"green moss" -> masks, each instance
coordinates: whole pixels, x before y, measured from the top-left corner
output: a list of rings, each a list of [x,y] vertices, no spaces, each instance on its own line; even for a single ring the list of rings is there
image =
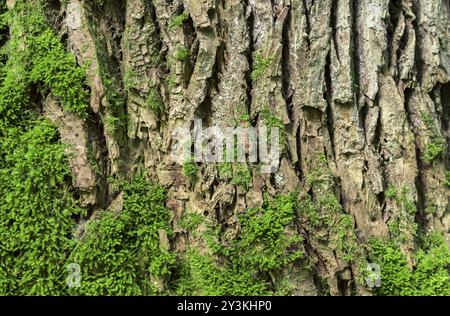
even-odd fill
[[[235,270],[220,264],[212,255],[202,254],[195,250],[189,250],[180,268],[180,276],[175,283],[175,294],[180,295],[224,296],[228,296],[232,295],[237,296],[256,296],[269,294],[264,283],[255,279],[248,270],[244,269],[240,270]]]
[[[176,85],[176,79],[177,81],[176,75],[175,73],[171,73],[168,77],[167,82],[169,89],[171,89],[175,87]]]
[[[184,47],[182,47],[178,49],[175,54],[175,58],[179,61],[184,61],[188,59],[190,54],[188,49]]]
[[[450,171],[447,171],[446,174],[446,176],[444,180],[444,185],[449,188],[450,188]]]
[[[68,53],[58,39],[49,28],[33,40],[31,44],[34,52],[33,67],[30,73],[30,78],[33,83],[43,82],[46,88],[48,88],[54,96],[60,99],[62,105],[65,109],[82,117],[86,117],[89,106],[89,91],[83,87],[86,85],[85,70],[77,66],[74,56]]]
[[[252,176],[250,171],[247,165],[245,164],[237,164],[235,168],[234,169],[234,175],[232,181],[233,184],[240,186],[248,190],[252,182]]]
[[[137,73],[135,69],[133,68],[129,68],[125,71],[124,80],[124,84],[125,88],[129,90],[139,85],[139,78]]]
[[[169,29],[173,29],[177,28],[182,27],[187,20],[189,16],[189,13],[185,11],[181,14],[172,18],[169,23]]]
[[[440,139],[433,142],[428,143],[423,154],[422,158],[424,161],[429,163],[433,161],[445,153],[446,149],[446,145],[444,139]]]
[[[376,294],[385,296],[396,295],[404,296],[419,295],[425,295],[429,296],[442,295],[446,296],[450,294],[450,276],[449,272],[450,264],[450,251],[443,238],[437,234],[432,234],[425,239],[422,249],[418,250],[415,256],[415,266],[413,270],[409,268],[405,257],[396,244],[392,242],[388,242],[377,240],[371,241],[371,261],[379,265],[381,270],[381,288],[375,290]]]
[[[299,213],[306,225],[310,226],[310,229],[318,230],[320,228],[324,229],[328,232],[326,239],[336,254],[343,260],[352,262],[358,260],[362,253],[362,250],[356,238],[355,227],[353,216],[345,212],[334,192],[334,180],[326,159],[324,155],[320,155],[316,158],[314,167],[306,176],[306,181],[311,187],[313,191],[313,196],[307,195],[299,200]]]
[[[125,101],[125,97],[122,90],[120,88],[119,80],[117,80],[115,76],[110,75],[106,70],[101,67],[102,78],[103,84],[105,88],[105,93],[106,99],[109,103],[105,115],[102,115],[102,122],[103,122],[105,131],[113,135],[117,136],[118,132],[122,129],[126,129],[128,123],[128,118],[126,112],[124,111]]]
[[[390,185],[386,191],[385,193],[386,197],[390,198],[397,199],[397,189],[392,185]]]
[[[279,149],[281,152],[287,145],[288,137],[286,132],[285,127],[281,119],[272,113],[268,107],[263,107],[260,114],[261,114],[262,121],[264,125],[267,129],[267,142],[268,146],[273,146],[272,141],[272,131],[277,129],[279,137],[278,143]]]
[[[359,248],[354,235],[355,226],[353,218],[351,215],[341,215],[338,221],[335,229],[336,237],[335,246],[337,250],[341,252],[344,260],[348,261],[352,261],[356,259],[356,255],[359,250]]]
[[[223,162],[218,165],[220,179],[227,180],[232,178],[233,176],[233,168],[231,163],[227,162]]]
[[[435,233],[426,237],[423,243],[423,247],[415,254],[416,265],[412,275],[412,280],[416,287],[415,295],[430,296],[440,295],[441,296],[450,296],[450,250],[444,239],[441,235]]]
[[[244,122],[250,122],[250,115],[245,113],[241,113],[243,114],[240,114],[239,118],[240,122],[246,123]]]
[[[263,108],[261,111],[261,115],[268,128],[275,128],[284,129],[284,125],[281,120],[281,119],[274,115],[268,107],[263,107]]]
[[[273,59],[273,57],[264,58],[260,53],[256,53],[254,56],[254,64],[251,76],[252,81],[256,81],[260,78],[265,74],[272,63]]]
[[[318,286],[318,292],[319,296],[330,296],[330,287],[326,278],[323,278],[319,277],[317,282]]]
[[[246,105],[242,105],[238,107],[236,111],[237,116],[236,125],[238,125],[242,123],[249,123],[250,121],[250,116],[246,107],[244,106]]]
[[[398,206],[402,208],[406,214],[413,215],[416,213],[416,206],[414,202],[410,199],[409,194],[410,190],[408,187],[404,186],[399,189],[398,189],[393,186],[391,184],[386,192],[386,197],[392,199],[396,202]]]
[[[163,100],[157,88],[151,88],[148,94],[146,102],[146,106],[154,113],[158,116],[164,113],[165,109]]]
[[[435,125],[433,117],[429,113],[425,113],[421,116],[430,134],[429,137],[429,141],[426,146],[422,155],[422,158],[425,162],[430,163],[442,156],[446,152],[447,148],[445,139],[441,135],[439,128]]]
[[[382,287],[376,291],[378,295],[411,295],[413,290],[411,281],[411,272],[408,267],[406,259],[399,249],[392,243],[383,242],[378,240],[376,240],[371,243],[371,261],[379,265],[381,270],[381,281]]]
[[[105,127],[105,130],[109,133],[113,134],[117,132],[121,124],[121,119],[110,114],[109,114],[107,115],[106,115],[104,123]]]
[[[327,158],[322,153],[316,159],[315,165],[306,175],[306,179],[307,184],[311,185],[313,189],[320,191],[325,190],[329,190],[334,186],[333,180],[333,176],[328,166]]]
[[[223,251],[229,255],[236,256],[235,260],[243,261],[243,266],[252,267],[258,271],[269,271],[278,269],[298,259],[302,256],[302,252],[295,246],[301,242],[301,238],[297,233],[290,234],[286,231],[287,227],[292,224],[296,213],[296,199],[293,193],[290,195],[281,195],[271,199],[267,198],[264,206],[260,209],[252,209],[248,210],[239,218],[242,228],[240,235],[234,242],[230,248]]]
[[[198,214],[191,214],[188,213],[184,214],[180,221],[180,226],[188,231],[192,231],[194,230],[205,221],[205,219],[202,215]]]
[[[318,227],[322,225],[323,221],[318,209],[312,199],[308,194],[307,196],[299,201],[299,213],[303,219],[304,218],[312,227]]]
[[[196,250],[190,249],[179,267],[179,276],[175,282],[176,294],[183,295],[266,295],[284,293],[287,289],[282,280],[278,282],[270,282],[270,274],[279,270],[302,257],[303,253],[299,249],[301,238],[295,233],[289,233],[289,226],[293,225],[296,204],[294,195],[282,195],[271,199],[267,198],[263,208],[249,210],[238,218],[241,229],[236,238],[229,240],[219,240],[220,228],[210,229],[204,237],[213,253],[200,253]]]
[[[434,204],[430,204],[425,207],[425,213],[428,214],[435,214],[437,211],[437,206]]]
[[[97,219],[90,221],[86,229],[86,234],[77,243],[68,261],[81,265],[82,277],[81,287],[72,289],[71,294],[84,295],[151,295],[156,294],[163,290],[161,281],[170,276],[172,267],[176,259],[175,254],[170,250],[161,237],[162,232],[170,238],[172,234],[169,211],[164,207],[165,191],[160,186],[149,183],[143,174],[139,174],[130,182],[120,184],[124,194],[123,210],[119,213],[108,210],[102,211]]]
[[[1,153],[5,155],[0,167],[0,237],[1,241],[0,254],[0,295],[63,295],[68,292],[65,283],[66,268],[64,264],[71,249],[72,243],[70,239],[74,224],[73,217],[81,212],[70,192],[70,172],[64,146],[59,143],[57,130],[48,120],[29,122],[30,130],[22,134],[17,130],[10,130],[9,135],[1,139],[0,145]]]
[[[105,88],[105,96],[109,103],[109,108],[114,115],[117,116],[122,115],[123,111],[123,108],[125,104],[125,97],[122,90],[121,91],[119,80],[114,76],[110,74],[104,70],[102,70],[102,81]]]
[[[196,163],[191,161],[189,162],[185,162],[183,165],[183,171],[184,175],[190,179],[193,183],[197,178],[198,174],[198,167]]]
[[[401,236],[402,231],[401,226],[401,222],[399,217],[394,217],[396,218],[391,219],[388,224],[389,230],[390,235],[394,238],[399,238],[397,237]]]
[[[2,67],[1,76],[2,83],[0,89],[0,126],[6,127],[10,124],[18,124],[21,118],[29,114],[34,109],[30,104],[30,85],[37,84],[42,93],[50,93],[60,101],[64,109],[85,118],[89,108],[89,93],[86,87],[85,70],[77,66],[74,56],[68,53],[58,38],[49,27],[45,18],[43,9],[44,3],[37,0],[27,1],[18,1],[13,9],[2,15],[2,21],[10,27],[10,36],[5,46],[2,47],[2,52],[7,58],[6,64]]]
[[[361,250],[356,239],[354,218],[350,215],[345,213],[336,196],[331,193],[327,193],[318,198],[314,206],[316,214],[314,215],[310,215],[309,220],[313,219],[316,222],[312,222],[313,226],[320,227],[325,227],[330,233],[330,241],[337,254],[344,260],[349,261],[355,261]],[[314,211],[311,209],[309,215]]]
[[[394,202],[399,211],[395,213],[393,218],[389,222],[390,231],[391,237],[399,241],[407,241],[411,233],[415,236],[417,229],[417,225],[414,220],[417,209],[416,204],[411,199],[409,192],[410,191],[408,187],[404,186],[399,189],[395,188],[394,186],[390,185],[385,193],[386,197]],[[432,211],[433,209],[432,205],[428,205],[425,211]]]
[[[66,260],[73,246],[72,236],[75,223],[74,218],[84,213],[72,195],[71,174],[65,148],[59,141],[58,131],[49,121],[36,119],[40,114],[40,108],[32,102],[36,97],[31,98],[32,87],[37,87],[39,92],[45,95],[50,94],[59,101],[65,110],[86,118],[89,105],[89,93],[85,86],[84,69],[78,67],[75,58],[69,54],[47,23],[44,13],[45,2],[36,0],[24,1],[15,2],[14,8],[1,16],[2,25],[9,25],[9,36],[6,43],[1,49],[5,62],[0,65],[0,237],[2,241],[0,249],[0,295],[66,295]]]

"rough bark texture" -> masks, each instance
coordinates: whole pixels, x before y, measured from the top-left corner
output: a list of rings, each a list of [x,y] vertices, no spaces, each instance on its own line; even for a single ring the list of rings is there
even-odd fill
[[[297,191],[302,200],[310,197],[321,217],[331,210],[322,200],[334,195],[342,208],[338,211],[352,218],[353,228],[346,236],[345,244],[356,243],[355,258],[347,261],[346,252],[332,241],[340,237],[332,226],[313,224],[300,213],[288,233],[301,235],[303,251],[310,260],[307,267],[302,260],[283,268],[294,295],[321,295],[322,280],[326,280],[331,295],[370,294],[364,285],[357,281],[360,258],[364,256],[363,245],[372,238],[392,238],[392,223],[396,223],[401,235],[401,250],[413,265],[415,224],[420,231],[441,231],[450,245],[449,189],[445,182],[450,163],[449,147],[450,141],[450,2],[446,0],[179,0],[119,0],[97,1],[70,0],[66,6],[59,6],[57,1],[52,1],[54,11],[49,12],[55,30],[64,39],[80,65],[86,65],[91,94],[89,119],[84,120],[64,111],[51,95],[45,100],[44,112],[59,128],[62,140],[75,154],[70,161],[73,174],[73,185],[81,194],[83,206],[94,211],[120,204],[121,195],[110,182],[111,177],[122,178],[131,177],[142,164],[150,177],[168,190],[167,206],[171,211],[171,221],[175,234],[170,247],[182,255],[189,245],[207,251],[201,225],[195,235],[180,228],[180,220],[185,213],[201,214],[221,229],[224,241],[231,238],[240,230],[236,215],[248,209],[262,206],[265,194],[272,196]],[[199,163],[197,179],[193,182],[170,157],[173,141],[170,134],[177,127],[190,126],[195,118],[202,118],[206,126],[261,126],[267,110],[282,123],[287,137],[276,174],[260,174],[255,164],[248,164],[253,178],[248,188],[221,177],[215,164]],[[404,204],[387,196],[394,189],[402,193],[402,197],[414,204],[414,212],[406,212]],[[179,25],[173,21],[184,12],[189,13]],[[148,102],[160,102],[161,108],[155,111]],[[181,48],[187,49],[185,59],[179,56]],[[241,121],[242,113],[248,114],[249,120]],[[431,152],[434,145],[444,150]]]

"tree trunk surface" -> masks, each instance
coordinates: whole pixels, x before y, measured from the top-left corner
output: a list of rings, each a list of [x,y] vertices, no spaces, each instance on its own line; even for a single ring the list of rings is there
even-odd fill
[[[167,194],[165,204],[170,214],[171,235],[159,230],[161,247],[167,247],[181,259],[191,249],[214,257],[218,264],[224,259],[214,251],[208,232],[212,226],[220,243],[231,244],[244,231],[240,216],[250,210],[267,208],[267,201],[294,193],[298,205],[293,220],[284,227],[284,236],[300,237],[294,248],[302,253],[302,257],[267,270],[267,282],[275,289],[287,286],[291,295],[372,295],[363,278],[369,245],[372,239],[396,241],[410,269],[416,265],[417,235],[439,232],[450,243],[449,171],[450,167],[450,2],[446,0],[171,0],[118,0],[96,1],[70,0],[65,4],[50,0],[45,10],[49,24],[86,72],[90,92],[89,115],[84,119],[66,110],[52,93],[43,93],[41,113],[57,126],[63,144],[69,145],[72,186],[88,216],[77,219],[79,230],[107,209],[120,212],[124,203],[124,193],[114,185],[113,179],[130,179],[143,169],[151,181],[165,187]],[[281,150],[276,173],[260,173],[260,164],[249,161],[231,164],[229,176],[221,174],[223,165],[205,162],[176,163],[172,153],[176,143],[172,133],[178,128],[192,128],[199,118],[205,127],[260,127],[264,125],[281,127]],[[208,224],[187,228],[181,226],[186,214],[200,215]],[[157,281],[163,289],[172,277]],[[17,1],[6,1],[11,9]]]

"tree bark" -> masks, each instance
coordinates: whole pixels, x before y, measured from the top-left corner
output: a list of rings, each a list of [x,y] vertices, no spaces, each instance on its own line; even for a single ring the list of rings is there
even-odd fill
[[[208,251],[202,234],[191,234],[180,228],[180,220],[185,213],[202,214],[214,225],[220,227],[225,240],[240,230],[236,215],[248,209],[262,206],[265,193],[271,196],[297,191],[301,199],[311,199],[322,216],[330,211],[322,198],[333,195],[341,206],[340,212],[353,218],[353,230],[346,235],[346,243],[356,242],[359,248],[355,260],[347,260],[344,251],[330,242],[339,237],[332,227],[312,225],[307,217],[298,214],[292,233],[303,236],[302,249],[310,260],[312,269],[301,262],[292,263],[283,271],[295,295],[320,295],[321,280],[326,280],[331,295],[370,294],[356,278],[361,274],[359,265],[364,254],[363,245],[372,238],[393,238],[392,223],[397,222],[402,236],[401,248],[412,266],[415,247],[414,230],[442,232],[450,245],[449,187],[444,184],[450,165],[450,2],[446,0],[314,0],[156,0],[152,1],[132,0],[91,1],[69,0],[67,6],[54,5],[53,18],[55,30],[67,39],[67,44],[80,64],[87,67],[92,112],[88,120],[82,121],[63,111],[51,96],[46,100],[45,115],[58,124],[63,142],[75,146],[77,155],[71,159],[75,187],[81,192],[83,205],[92,210],[105,209],[122,197],[110,182],[111,177],[130,178],[142,164],[150,177],[168,190],[167,207],[171,210],[172,224],[175,234],[170,247],[182,255],[189,246]],[[255,164],[247,163],[253,176],[247,188],[220,177],[216,164],[200,163],[196,181],[192,181],[183,172],[183,166],[175,163],[170,155],[174,142],[170,134],[177,127],[191,127],[195,119],[202,118],[205,127],[262,126],[266,109],[282,123],[286,140],[279,162],[279,170],[274,174],[260,174]],[[414,205],[414,212],[404,212],[405,205],[386,194],[394,189]],[[159,100],[163,106],[157,112],[148,104]],[[89,152],[95,159],[97,171],[89,162]],[[320,173],[320,186],[310,176]],[[257,72],[262,60],[267,62],[265,68]],[[174,21],[184,13],[188,13],[180,23]],[[241,121],[242,113],[249,116],[249,120]],[[434,153],[432,146],[445,148]]]

